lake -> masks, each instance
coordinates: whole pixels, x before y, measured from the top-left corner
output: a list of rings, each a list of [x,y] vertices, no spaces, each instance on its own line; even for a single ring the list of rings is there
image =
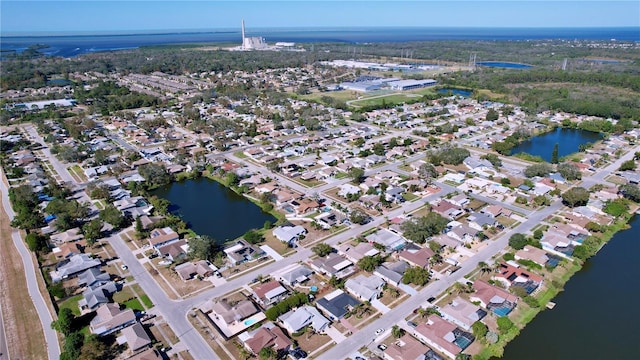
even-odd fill
[[[435,91],[438,93],[443,94],[448,94],[450,93],[454,95],[457,95],[465,97],[470,97],[473,91],[460,89],[452,88],[441,88]]]
[[[640,306],[638,306],[640,269],[637,260],[640,249],[640,216],[635,216],[630,223],[631,228],[616,234],[608,244],[594,257],[585,263],[584,267],[569,280],[564,290],[553,300],[556,304],[555,309],[542,311],[506,348],[503,359],[510,360],[565,359],[637,359],[640,352],[640,342],[637,324],[640,319]]]
[[[602,135],[598,133],[575,129],[557,128],[550,132],[533,137],[512,149],[511,154],[516,154],[522,152],[541,157],[546,161],[550,163],[553,150],[556,143],[559,145],[558,149],[559,157],[561,157],[577,152],[581,144],[594,143],[602,138]]]
[[[490,61],[487,61],[483,62],[478,62],[475,64],[487,67],[503,68],[518,69],[523,69],[530,68],[534,67],[532,65],[517,63],[506,62]]]
[[[172,202],[169,211],[182,217],[196,233],[210,236],[215,239],[221,244],[228,240],[234,239],[242,235],[247,231],[253,228],[262,228],[266,220],[275,223],[276,219],[268,213],[264,213],[259,207],[244,197],[239,195],[215,181],[205,178],[176,182],[156,190],[151,193]]]

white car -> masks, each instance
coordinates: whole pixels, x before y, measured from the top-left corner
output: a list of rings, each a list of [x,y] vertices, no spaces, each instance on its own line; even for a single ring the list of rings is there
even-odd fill
[[[375,331],[376,336],[377,336],[383,333],[384,331],[384,329],[382,328],[380,328]]]
[[[122,266],[121,264],[121,269],[123,270],[127,270],[128,268],[128,266],[123,264]]]

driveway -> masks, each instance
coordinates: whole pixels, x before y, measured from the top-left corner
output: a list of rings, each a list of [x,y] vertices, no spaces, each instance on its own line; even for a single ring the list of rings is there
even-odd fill
[[[377,309],[380,313],[385,314],[390,311],[390,308],[388,307],[384,304],[378,299],[375,299],[371,301],[371,305]]]
[[[285,258],[282,256],[269,246],[267,245],[261,245],[260,248],[268,255],[273,258],[276,262],[281,260]]]
[[[326,334],[329,335],[336,344],[341,342],[345,340],[346,338],[343,334],[339,332],[336,328],[332,326],[328,326],[325,330]]]

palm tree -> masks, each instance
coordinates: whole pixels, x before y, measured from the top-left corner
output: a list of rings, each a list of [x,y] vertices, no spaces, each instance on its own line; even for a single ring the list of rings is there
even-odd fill
[[[427,317],[429,315],[429,311],[427,309],[420,307],[417,312],[420,317],[423,318]]]
[[[405,330],[397,325],[394,325],[391,330],[392,336],[394,336],[394,338],[398,338],[402,337],[405,333]]]
[[[482,274],[490,273],[492,271],[491,267],[485,262],[483,261],[478,263],[478,266],[481,273]]]

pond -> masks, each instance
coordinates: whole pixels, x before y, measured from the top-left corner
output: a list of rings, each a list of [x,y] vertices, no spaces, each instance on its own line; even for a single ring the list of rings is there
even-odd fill
[[[169,200],[171,204],[169,211],[182,217],[196,233],[209,236],[217,240],[221,244],[228,240],[234,239],[242,235],[247,231],[254,228],[262,228],[266,220],[275,223],[276,219],[272,215],[265,213],[256,205],[244,197],[239,195],[215,181],[205,178],[173,183],[151,192],[159,197]]]
[[[450,93],[454,95],[457,95],[465,97],[470,97],[473,91],[460,89],[452,88],[441,88],[435,91],[438,93],[443,94],[448,94]]]
[[[586,262],[583,268],[571,278],[565,286],[565,290],[552,300],[556,305],[553,310],[546,310],[539,314],[505,349],[503,360],[561,359],[636,359],[640,351],[637,323],[640,318],[640,308],[637,303],[640,292],[637,281],[640,276],[640,268],[637,264],[637,255],[640,251],[640,243],[638,235],[640,231],[640,216],[635,216],[630,223],[631,228],[618,233],[600,250],[596,256]]]
[[[486,61],[484,62],[478,62],[475,64],[482,66],[499,68],[520,69],[525,69],[534,67],[531,65],[518,63],[506,62],[490,61]]]
[[[511,150],[511,155],[522,152],[541,157],[546,161],[550,163],[555,144],[558,144],[558,151],[559,157],[561,157],[577,152],[581,144],[594,143],[601,139],[602,135],[598,133],[575,129],[557,128],[555,130],[534,137],[529,140],[523,142]]]

